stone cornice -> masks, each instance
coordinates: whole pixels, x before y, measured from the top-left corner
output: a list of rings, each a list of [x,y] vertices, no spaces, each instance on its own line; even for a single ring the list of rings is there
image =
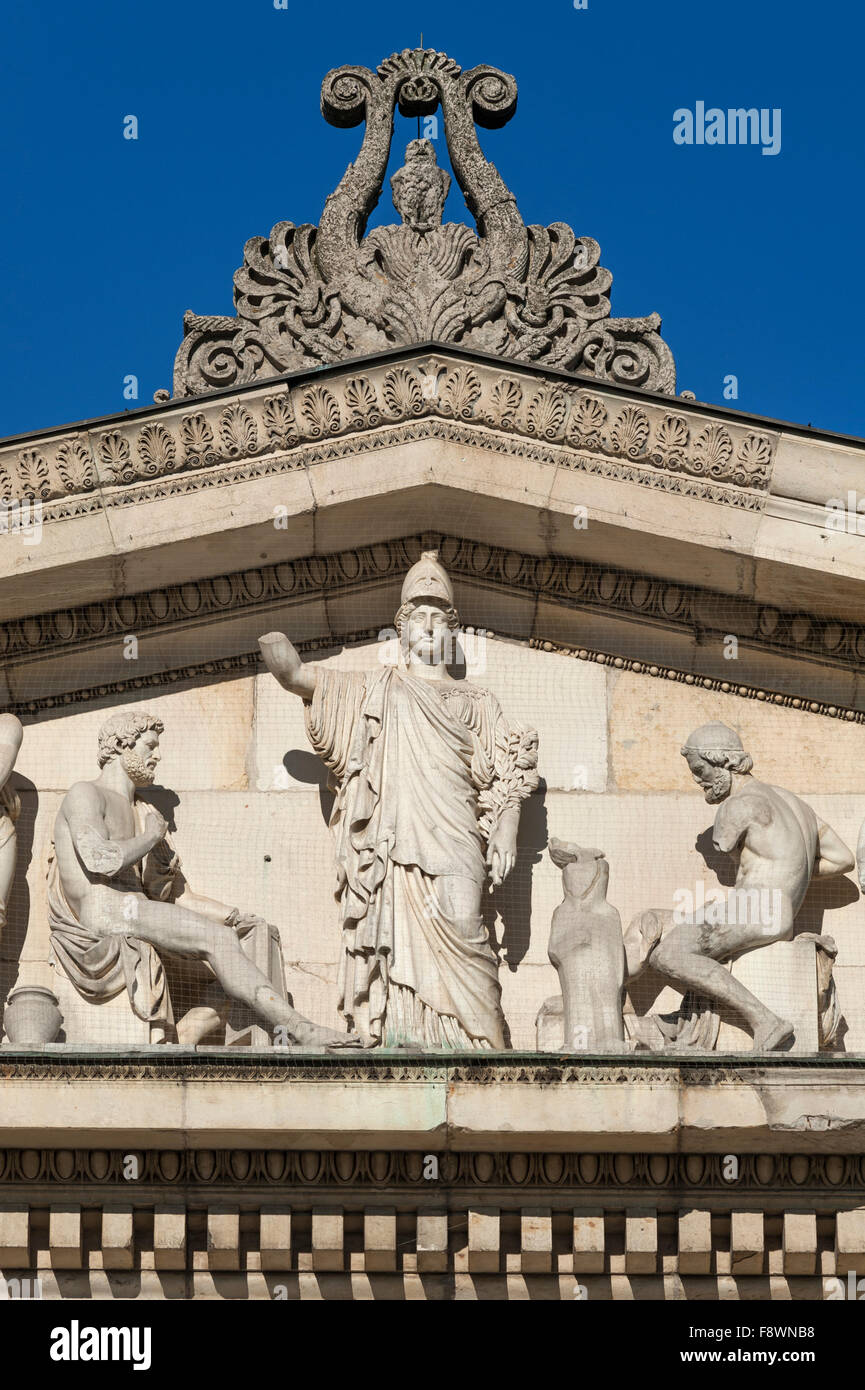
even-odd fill
[[[67,432],[30,436],[0,448],[0,498],[41,500],[44,522],[55,522],[163,497],[188,494],[425,437],[469,442],[495,453],[528,455],[544,462],[748,510],[759,510],[770,484],[778,430],[726,417],[681,400],[614,391],[559,374],[545,379],[520,366],[445,352],[420,357],[408,352],[403,360],[348,364],[323,379],[277,379],[258,390],[211,395]]]
[[[525,359],[508,361],[507,368],[532,382],[584,388],[623,403],[637,401],[669,408],[674,403],[687,416],[708,414],[726,424],[740,425],[752,431],[785,434],[812,442],[865,450],[865,438],[746,411],[731,405],[700,401],[687,391],[674,398],[662,392],[605,381],[601,383],[590,376]],[[267,391],[323,382],[394,365],[416,364],[431,356],[482,368],[486,366],[501,372],[504,366],[499,355],[433,339],[423,342],[360,355],[349,361],[286,372],[267,379]],[[0,449],[18,449],[58,440],[67,435],[103,432],[128,423],[139,428],[179,409],[177,401],[164,397],[143,406],[0,437]],[[263,391],[260,381],[212,390],[183,400],[185,413],[198,404],[226,404]]]
[[[732,623],[759,669],[761,658],[788,657],[795,665],[795,688],[774,691],[769,684],[731,680],[697,669],[689,671],[633,656],[549,640],[541,630],[530,638],[506,632],[497,635],[538,648],[645,674],[855,722],[865,722],[865,713],[842,700],[812,698],[809,669],[856,675],[865,660],[865,626],[791,613],[746,599],[732,601],[709,590],[667,582],[602,565],[526,555],[431,533],[326,556],[314,556],[118,599],[15,620],[0,627],[0,656],[7,666],[16,712],[29,715],[161,685],[253,673],[260,668],[257,652],[223,652],[218,625],[245,612],[263,617],[278,604],[313,601],[337,594],[375,588],[401,577],[424,547],[437,546],[458,583],[495,587],[497,592],[543,599],[577,613],[593,613],[643,623],[655,648],[659,630],[676,631],[695,637],[697,662],[701,645],[720,649]],[[38,684],[40,663],[67,652],[78,658],[69,668],[80,676],[82,658],[110,647],[117,650],[117,679],[25,695],[15,688]],[[146,641],[166,631],[197,630],[204,620],[213,626],[210,659],[173,667],[161,662],[147,669]],[[341,643],[376,640],[377,628],[324,633],[297,644],[307,653]],[[131,631],[137,634],[144,655],[131,676],[122,655],[122,637]],[[475,616],[467,609],[463,620],[470,623]]]

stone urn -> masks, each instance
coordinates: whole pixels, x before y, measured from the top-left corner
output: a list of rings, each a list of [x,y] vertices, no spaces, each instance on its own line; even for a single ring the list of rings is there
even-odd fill
[[[7,1002],[3,1018],[3,1022],[7,1040],[15,1045],[36,1046],[53,1042],[59,1034],[63,1021],[57,998],[49,988],[36,985],[26,985],[14,990]]]

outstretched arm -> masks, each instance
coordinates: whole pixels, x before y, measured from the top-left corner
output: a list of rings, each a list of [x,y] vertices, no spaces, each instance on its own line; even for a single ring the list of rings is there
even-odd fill
[[[110,837],[105,822],[101,798],[93,784],[81,782],[75,785],[67,794],[62,807],[76,853],[86,869],[91,873],[111,878],[123,869],[142,860],[164,836],[167,827],[163,818],[155,809],[148,812],[143,833],[126,840],[115,840]]]
[[[317,683],[317,668],[313,666],[305,666],[293,645],[283,633],[271,632],[259,637],[259,645],[266,665],[282,687],[306,700],[312,699]]]
[[[839,876],[848,873],[856,866],[854,857],[847,846],[832,828],[825,823],[821,823],[818,828],[819,846],[819,858],[814,870],[814,876],[819,877]],[[860,834],[859,850],[862,850],[863,842]],[[862,870],[862,863],[860,859],[860,878]]]

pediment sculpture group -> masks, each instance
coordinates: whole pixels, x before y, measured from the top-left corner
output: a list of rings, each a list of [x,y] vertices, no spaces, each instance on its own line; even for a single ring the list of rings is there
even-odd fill
[[[223,1036],[232,1010],[244,1009],[267,1038],[298,1049],[401,1048],[417,1051],[502,1050],[509,1045],[495,953],[482,912],[483,890],[500,885],[516,865],[520,805],[539,787],[537,734],[508,718],[489,689],[451,674],[459,624],[450,579],[434,552],[426,552],[405,576],[397,618],[398,663],[362,673],[304,664],[286,636],[272,632],[259,639],[265,665],[284,690],[303,700],[308,741],[330,771],[336,794],[330,822],[336,861],[339,934],[338,1006],[343,1032],[313,1022],[296,1011],[285,989],[276,930],[257,916],[192,891],[164,817],[138,793],[154,783],[163,724],[138,709],[112,714],[98,734],[98,777],[72,785],[57,812],[48,876],[48,912],[53,959],[83,999],[96,1006],[126,991],[132,1012],[152,1026],[151,1037],[190,1046]],[[848,874],[855,858],[836,833],[793,793],[754,778],[751,757],[733,730],[715,722],[691,732],[681,751],[707,802],[717,807],[712,834],[716,850],[731,857],[736,884],[708,910],[646,909],[623,931],[619,914],[606,898],[610,867],[602,851],[551,838],[548,852],[563,874],[564,899],[553,915],[548,954],[561,979],[560,1046],[564,1052],[619,1053],[642,1047],[711,1050],[722,1013],[746,1028],[758,1053],[791,1047],[794,1027],[754,995],[730,967],[744,954],[789,938],[812,879]],[[11,777],[24,732],[16,716],[0,714],[0,932],[14,875],[19,801]],[[5,1012],[5,1041],[22,1046],[53,1042],[63,1021],[50,990],[13,988]],[[648,968],[683,994],[678,1015],[637,1019],[625,1013],[627,992]],[[165,966],[177,960],[193,962],[206,983],[184,1015],[175,1019]],[[865,833],[858,848],[860,878],[865,879]],[[829,954],[831,939],[815,938]]]

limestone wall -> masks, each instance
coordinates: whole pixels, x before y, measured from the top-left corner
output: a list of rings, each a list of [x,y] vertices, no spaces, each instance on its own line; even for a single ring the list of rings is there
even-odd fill
[[[535,1048],[535,1017],[544,999],[559,992],[557,977],[546,956],[550,917],[561,898],[561,876],[545,852],[548,835],[602,848],[611,863],[609,898],[626,924],[641,908],[672,905],[675,890],[717,887],[716,868],[725,869],[706,835],[714,814],[692,781],[678,748],[692,728],[719,719],[736,728],[755,761],[755,775],[803,795],[853,849],[865,814],[865,729],[854,723],[623,669],[491,637],[475,643],[471,678],[493,689],[507,714],[538,728],[541,789],[523,808],[518,866],[505,886],[487,897],[486,911],[501,952],[503,1003],[515,1049]],[[163,718],[162,762],[152,798],[176,826],[175,842],[194,890],[261,915],[279,926],[289,988],[299,1009],[320,1022],[339,1023],[335,1008],[338,935],[326,770],[307,746],[300,703],[265,674],[141,695],[111,708],[142,706]],[[25,969],[50,984],[45,903],[45,866],[59,797],[75,780],[96,776],[96,733],[109,708],[103,705],[28,722],[15,776],[23,797],[19,867],[2,948],[2,996]],[[839,946],[835,972],[847,1029],[842,1048],[865,1052],[865,915],[853,876],[813,887],[799,918],[798,930],[830,934]],[[132,1015],[124,996],[101,1007],[83,1006],[66,982],[55,978],[70,1042],[147,1042],[146,1029]],[[322,653],[321,663],[353,669],[373,668],[383,656],[380,643]],[[674,1006],[677,996],[667,989],[651,1007]],[[729,1034],[728,1047],[748,1047],[749,1038]]]

